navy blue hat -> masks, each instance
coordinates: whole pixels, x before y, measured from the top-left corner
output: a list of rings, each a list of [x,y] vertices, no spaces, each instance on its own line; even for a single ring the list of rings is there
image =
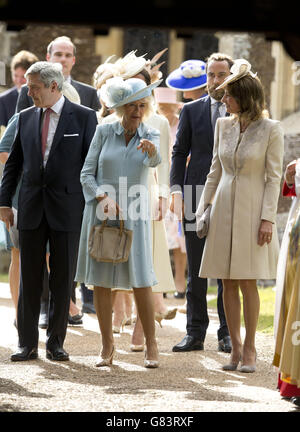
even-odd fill
[[[179,68],[170,73],[166,79],[166,83],[168,87],[173,88],[180,91],[185,91],[194,90],[200,88],[205,87],[207,82],[206,69],[206,63],[200,60],[187,60],[182,63]]]

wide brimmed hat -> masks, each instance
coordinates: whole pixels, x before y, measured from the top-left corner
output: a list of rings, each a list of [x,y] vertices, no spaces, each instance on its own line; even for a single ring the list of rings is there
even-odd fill
[[[100,96],[106,106],[110,109],[114,109],[120,106],[142,99],[151,95],[152,90],[156,87],[161,84],[162,80],[159,80],[147,86],[143,80],[135,78],[132,78],[125,80],[120,77],[115,77],[107,80],[105,84],[101,88],[100,92]]]
[[[123,78],[124,80],[132,77],[138,74],[145,68],[146,63],[146,59],[142,56],[136,56],[136,51],[132,51],[125,55],[125,56],[118,59],[114,64],[116,71],[114,75],[115,76],[119,76]]]
[[[110,61],[115,57],[117,56],[113,55],[112,55],[102,64],[99,65],[96,70],[93,76],[93,81],[94,87],[98,90],[100,89],[102,85],[106,82],[107,79],[111,78],[116,75],[117,70],[115,64]]]
[[[221,89],[228,85],[228,84],[236,81],[240,79],[245,76],[249,75],[254,78],[257,76],[257,73],[254,74],[251,70],[251,64],[245,59],[236,59],[230,70],[231,74],[224,80],[222,84],[217,87],[217,90]]]
[[[166,80],[167,87],[173,88],[180,91],[187,91],[205,87],[207,82],[206,69],[206,65],[204,61],[198,60],[189,60],[182,62],[179,68],[170,73]]]
[[[139,74],[145,68],[148,72],[151,79],[151,83],[156,81],[162,77],[162,73],[158,70],[164,62],[157,64],[157,62],[160,58],[167,50],[169,48],[166,48],[159,52],[150,60],[145,59],[146,54],[139,56],[136,55],[136,51],[131,51],[123,57],[116,59],[115,55],[110,56],[104,63],[98,66],[93,76],[94,86],[98,91],[108,79],[114,77],[120,77],[124,79],[129,79]]]
[[[177,101],[177,93],[175,89],[167,87],[159,87],[155,89],[154,88],[154,93],[155,101],[158,103],[179,104],[181,103]]]

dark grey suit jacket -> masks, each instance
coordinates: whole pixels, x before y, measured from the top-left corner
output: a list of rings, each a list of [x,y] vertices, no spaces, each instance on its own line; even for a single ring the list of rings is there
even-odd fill
[[[77,104],[73,103],[66,99],[59,120],[46,166],[44,168],[41,149],[40,123],[42,109],[33,107],[20,111],[18,126],[18,131],[9,157],[5,165],[0,191],[0,206],[11,206],[14,193],[22,171],[23,173],[18,203],[18,229],[25,230],[32,230],[38,228],[44,213],[51,229],[58,231],[73,232],[79,232],[81,228],[82,215],[85,204],[80,181],[80,173],[97,125],[97,119],[95,111]]]
[[[100,109],[101,105],[95,89],[91,86],[71,79],[71,83],[77,91],[80,97],[81,101],[81,105],[85,106],[94,110],[97,111]],[[17,103],[16,112],[20,112],[21,110],[32,106],[33,104],[32,98],[28,94],[28,89],[27,85],[23,85],[21,89]]]
[[[195,213],[200,197],[196,192],[196,187],[200,185],[204,185],[211,166],[214,140],[213,131],[211,121],[211,101],[209,96],[185,104],[181,112],[175,143],[173,147],[171,168],[170,173],[170,182],[171,190],[179,190],[184,191],[184,185],[189,185],[191,190],[190,198],[191,200],[192,212]],[[187,159],[190,154],[190,160],[186,168]],[[185,196],[185,203],[188,196]]]
[[[16,105],[18,97],[18,92],[17,87],[14,87],[0,94],[0,126],[7,126],[7,124],[9,120],[14,114],[16,109]]]

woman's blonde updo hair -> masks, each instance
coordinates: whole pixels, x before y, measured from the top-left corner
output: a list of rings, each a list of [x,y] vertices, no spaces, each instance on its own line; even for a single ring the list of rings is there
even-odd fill
[[[243,118],[248,120],[253,121],[263,118],[269,117],[268,111],[266,110],[265,97],[263,88],[260,79],[256,76],[247,75],[233,82],[227,84],[227,92],[235,99],[238,104],[240,108],[240,112],[236,114],[239,118]]]

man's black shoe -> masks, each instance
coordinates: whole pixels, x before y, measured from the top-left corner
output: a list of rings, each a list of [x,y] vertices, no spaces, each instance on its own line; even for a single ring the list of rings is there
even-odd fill
[[[225,336],[224,338],[218,341],[218,351],[221,351],[227,353],[231,353],[232,347],[230,336]]]
[[[37,348],[20,347],[17,352],[11,355],[10,359],[14,362],[21,361],[25,361],[35,359],[37,359],[38,355],[38,351]]]
[[[84,314],[77,314],[73,316],[69,315],[68,318],[68,324],[74,326],[78,325],[82,325],[83,323],[82,319],[83,315]]]
[[[68,361],[69,359],[69,355],[64,349],[59,347],[60,348],[48,349],[46,351],[46,358],[50,360],[59,361]]]
[[[174,352],[183,352],[197,350],[204,350],[204,342],[198,339],[193,336],[186,335],[181,342],[174,346],[172,350]]]
[[[292,397],[291,400],[292,403],[296,405],[296,406],[300,408],[300,397]]]

